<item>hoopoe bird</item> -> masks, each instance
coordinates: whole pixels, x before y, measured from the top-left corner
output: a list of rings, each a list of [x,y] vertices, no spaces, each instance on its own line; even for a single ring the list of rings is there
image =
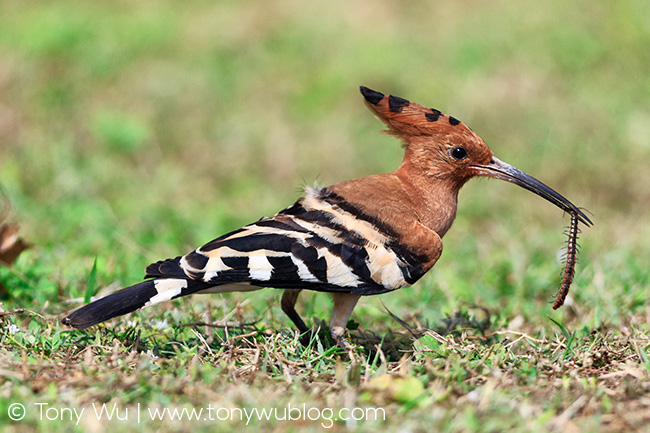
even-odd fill
[[[349,345],[345,336],[347,323],[360,297],[389,292],[411,286],[433,267],[442,252],[442,239],[456,217],[458,191],[472,177],[485,176],[509,181],[535,193],[589,225],[591,221],[583,212],[561,195],[541,182],[497,158],[481,138],[456,118],[392,95],[387,96],[363,86],[360,90],[368,107],[389,128],[385,132],[401,138],[405,151],[403,161],[396,171],[346,181],[322,188],[307,188],[304,196],[272,217],[266,217],[215,239],[185,255],[153,263],[146,268],[145,280],[82,307],[63,319],[63,323],[77,329],[83,329],[151,305],[197,293],[219,293],[273,288],[282,289],[281,308],[297,327],[304,341],[311,331],[296,311],[295,304],[302,289],[332,293],[333,309],[330,325],[331,336],[342,348]]]

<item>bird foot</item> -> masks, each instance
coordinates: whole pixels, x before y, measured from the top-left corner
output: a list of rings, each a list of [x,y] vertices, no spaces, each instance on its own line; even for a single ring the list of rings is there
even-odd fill
[[[332,336],[338,345],[340,347],[346,351],[349,358],[353,363],[357,363],[357,358],[355,354],[355,346],[349,342],[349,340],[343,336],[338,336],[332,335]]]
[[[342,335],[335,335],[333,334],[332,336],[335,342],[342,348],[346,350],[348,350],[352,348],[353,347],[351,343]]]

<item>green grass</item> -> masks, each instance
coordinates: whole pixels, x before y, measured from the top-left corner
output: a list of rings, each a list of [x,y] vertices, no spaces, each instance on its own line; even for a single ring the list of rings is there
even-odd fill
[[[31,246],[11,268],[1,267],[0,362],[0,428],[4,431],[227,431],[252,428],[274,431],[525,431],[645,431],[649,422],[650,348],[647,301],[650,182],[647,165],[650,149],[650,79],[646,74],[650,11],[642,0],[602,3],[549,1],[481,2],[424,5],[420,2],[200,2],[62,2],[34,4],[8,0],[0,5],[0,180],[12,203],[10,219]],[[462,119],[485,139],[499,157],[540,179],[593,213],[594,226],[581,233],[578,271],[566,305],[555,312],[550,303],[558,285],[567,216],[530,193],[499,181],[471,181],[461,192],[457,221],[444,239],[444,253],[432,271],[412,288],[362,300],[352,316],[351,337],[357,348],[353,359],[326,340],[303,349],[280,309],[278,291],[196,297],[157,306],[82,332],[65,329],[57,321],[94,291],[105,293],[140,280],[146,264],[185,252],[221,234],[281,209],[297,198],[303,184],[330,183],[396,168],[403,152],[395,139],[377,134],[381,126],[364,107],[357,88],[360,84],[431,106]],[[103,404],[147,416],[149,408],[287,408],[383,408],[384,421],[336,421],[326,430],[327,420],[211,421],[97,420],[91,408]],[[298,310],[326,336],[332,301],[324,294],[307,294],[300,299]],[[80,423],[40,418],[38,402],[57,408],[86,408]],[[12,403],[23,403],[29,412],[23,421],[10,421],[8,411]],[[415,337],[387,313],[387,309],[413,329]]]

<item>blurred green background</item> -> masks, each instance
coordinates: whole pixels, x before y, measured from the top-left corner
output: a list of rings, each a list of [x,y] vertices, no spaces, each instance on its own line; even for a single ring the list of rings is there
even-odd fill
[[[577,325],[626,324],[634,313],[646,315],[650,226],[646,212],[650,198],[650,77],[650,9],[644,0],[608,2],[578,1],[357,2],[337,1],[106,1],[29,2],[8,0],[0,3],[0,179],[13,205],[10,220],[21,225],[21,236],[34,245],[11,270],[0,269],[0,280],[9,290],[4,307],[26,307],[58,314],[69,308],[59,301],[82,295],[94,258],[98,259],[98,286],[137,282],[148,263],[185,252],[225,232],[287,206],[299,196],[303,184],[327,184],[397,168],[403,154],[398,140],[377,133],[383,127],[365,108],[357,88],[360,84],[431,106],[460,118],[486,140],[497,156],[545,182],[591,212],[596,226],[584,230],[578,271],[568,307],[554,314],[550,308],[562,265],[559,258],[569,217],[538,197],[502,181],[472,181],[461,191],[457,222],[444,239],[445,252],[433,271],[413,288],[381,297],[400,316],[411,312],[435,321],[464,304],[478,303],[506,315],[540,321],[546,314],[565,315]],[[381,311],[379,298],[365,298],[356,313],[367,328],[369,316],[396,327]],[[307,316],[327,317],[329,307],[313,301],[318,295],[304,299]],[[263,315],[266,303],[278,294],[267,290],[255,296],[252,315]]]

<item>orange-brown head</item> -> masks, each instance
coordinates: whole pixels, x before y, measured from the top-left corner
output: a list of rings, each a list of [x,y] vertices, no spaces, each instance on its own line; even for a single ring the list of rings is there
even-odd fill
[[[581,222],[587,225],[591,225],[589,218],[566,198],[533,177],[498,159],[484,141],[467,126],[454,117],[446,115],[435,109],[425,107],[402,98],[377,92],[361,85],[360,89],[368,106],[374,114],[388,126],[386,133],[400,137],[405,147],[405,156],[403,164],[409,165],[409,171],[419,175],[433,177],[449,182],[459,188],[472,177],[485,176],[504,180],[514,183],[539,195],[569,213],[576,213]]]

